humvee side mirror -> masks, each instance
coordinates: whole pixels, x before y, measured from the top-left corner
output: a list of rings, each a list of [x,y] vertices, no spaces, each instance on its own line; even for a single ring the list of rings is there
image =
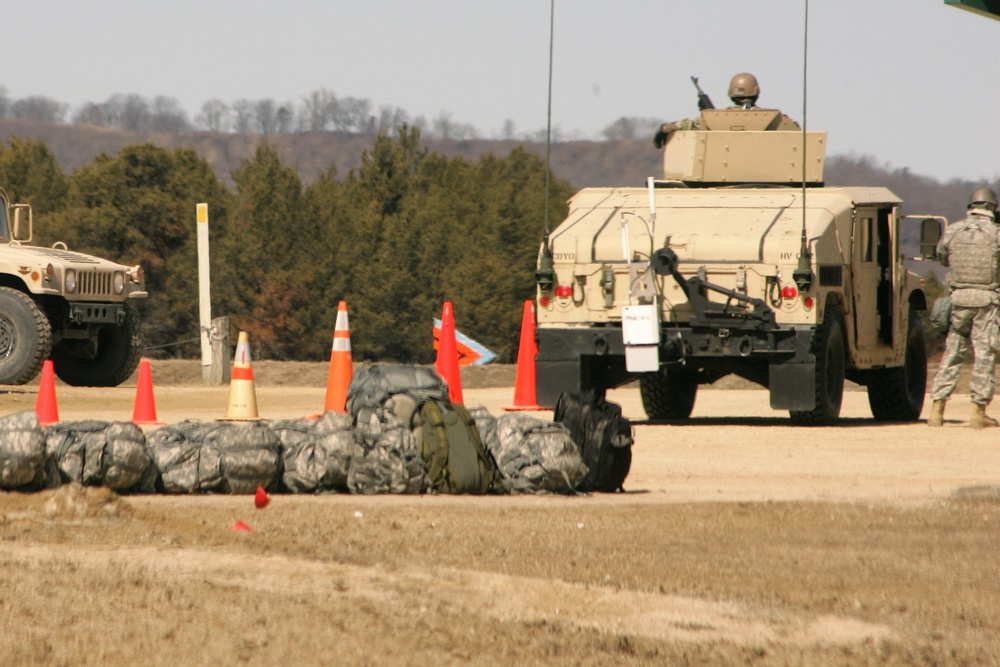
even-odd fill
[[[937,247],[942,235],[942,224],[939,218],[925,218],[921,224],[920,249],[920,258],[924,260],[937,260]]]
[[[33,223],[31,206],[27,204],[14,204],[13,209],[14,215],[12,231],[12,240],[23,242],[30,242],[32,239]]]

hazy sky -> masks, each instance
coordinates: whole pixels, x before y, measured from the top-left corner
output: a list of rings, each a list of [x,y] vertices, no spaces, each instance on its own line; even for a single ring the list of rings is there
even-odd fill
[[[695,94],[688,77],[695,74],[718,107],[723,105],[730,76],[743,70],[755,73],[762,84],[761,106],[778,107],[801,122],[806,81],[807,129],[828,131],[829,155],[870,155],[879,164],[941,179],[997,179],[1000,169],[1000,23],[944,4],[943,0],[810,0],[808,20],[808,55],[803,69],[805,0],[555,0],[552,118],[564,137],[599,138],[601,130],[621,116],[671,120],[697,115]],[[121,93],[175,97],[193,119],[206,100],[271,99],[299,104],[306,93],[323,88],[431,119],[446,111],[454,122],[474,125],[482,136],[499,136],[508,118],[519,133],[540,130],[546,125],[550,0],[408,0],[168,0],[37,0],[6,4],[4,54],[0,60],[0,83],[14,99],[41,94],[76,107]]]

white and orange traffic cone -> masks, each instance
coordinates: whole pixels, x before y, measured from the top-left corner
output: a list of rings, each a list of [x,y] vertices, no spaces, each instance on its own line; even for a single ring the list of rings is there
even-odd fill
[[[259,418],[255,392],[254,381],[247,332],[240,331],[231,374],[229,400],[225,420],[238,421],[255,420]]]
[[[346,301],[340,301],[334,330],[324,407],[324,411],[346,412],[346,400],[348,390],[353,374],[351,346],[348,313]]]

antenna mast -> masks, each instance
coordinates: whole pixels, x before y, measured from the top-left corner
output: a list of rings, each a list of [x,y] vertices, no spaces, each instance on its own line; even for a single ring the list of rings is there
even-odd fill
[[[545,175],[544,212],[545,231],[547,237],[549,228],[549,191],[550,169],[551,125],[552,90],[553,53],[554,31],[554,0],[550,0],[550,33],[549,56],[548,87],[547,116],[546,143],[546,171]]]
[[[803,70],[802,128],[802,214],[801,243],[797,268],[793,272],[793,279],[800,292],[808,290],[813,278],[806,226],[807,160],[806,150],[807,144],[807,66],[808,44],[808,0],[804,0]]]

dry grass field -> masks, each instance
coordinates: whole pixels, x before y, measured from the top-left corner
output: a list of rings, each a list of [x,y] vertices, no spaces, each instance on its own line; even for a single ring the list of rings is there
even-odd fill
[[[834,428],[797,428],[768,406],[767,393],[735,384],[701,391],[692,419],[682,424],[647,424],[635,388],[618,389],[610,395],[636,423],[634,461],[624,494],[580,496],[277,496],[261,511],[249,496],[118,496],[102,489],[71,486],[34,494],[0,493],[0,654],[8,665],[220,665],[995,665],[1000,663],[1000,429],[969,431],[966,396],[950,403],[945,429],[928,429],[924,423],[884,425],[871,420],[864,392],[847,392],[843,424]],[[325,365],[290,367],[254,362],[258,401],[264,419],[313,414],[323,403]],[[153,362],[159,419],[219,419],[226,409],[227,388],[202,386],[193,362]],[[61,419],[128,420],[135,383],[107,391],[57,386]],[[511,401],[513,369],[499,367],[463,377],[467,405],[484,404],[496,415]],[[0,415],[34,406],[36,387],[0,387]],[[253,531],[233,531],[238,520]]]

